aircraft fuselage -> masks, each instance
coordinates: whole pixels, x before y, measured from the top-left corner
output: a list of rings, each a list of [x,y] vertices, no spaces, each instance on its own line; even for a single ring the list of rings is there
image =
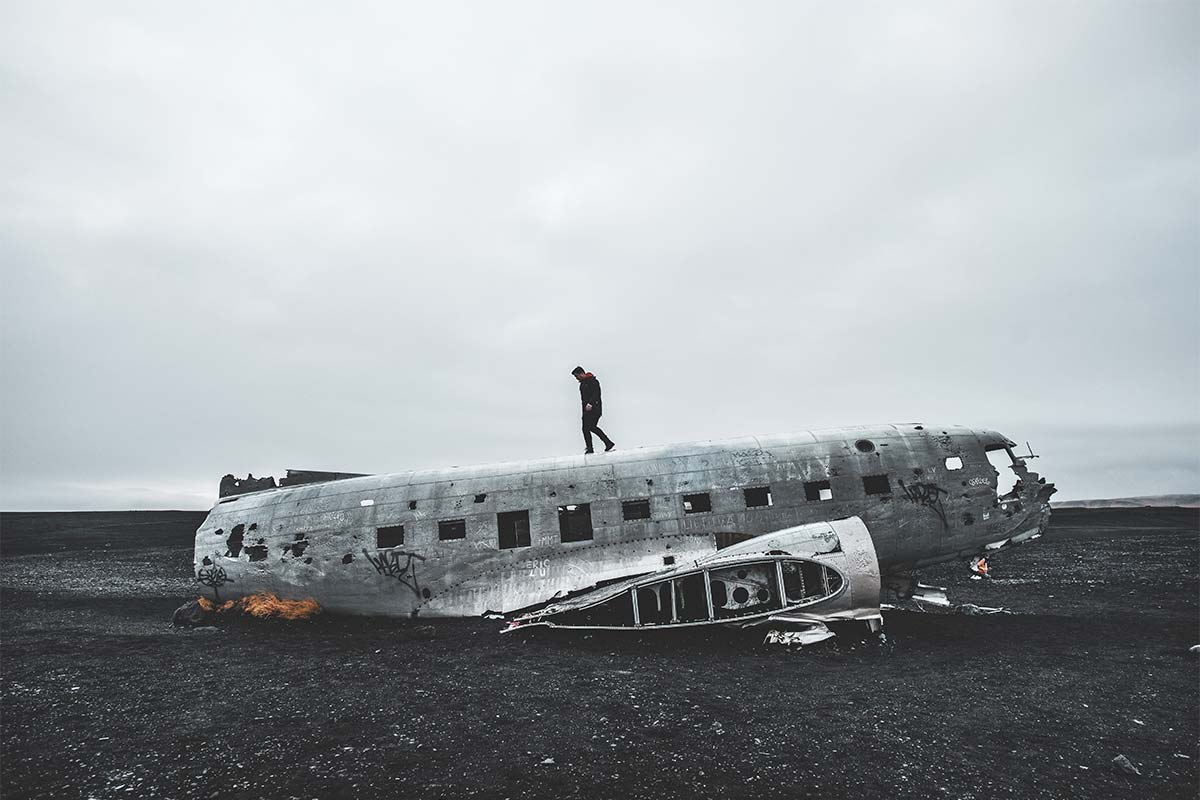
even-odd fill
[[[534,461],[394,473],[268,490],[220,499],[196,533],[195,570],[207,596],[225,600],[266,590],[289,599],[315,598],[328,611],[389,616],[476,616],[486,611],[507,612],[606,581],[650,572],[705,557],[748,538],[804,524],[858,516],[867,526],[882,575],[898,575],[931,563],[980,553],[986,545],[1040,532],[1047,524],[1052,486],[1040,481],[1012,451],[1013,442],[993,431],[912,423],[672,445]],[[998,474],[987,453],[1002,453],[1018,479],[1014,491],[998,494]]]

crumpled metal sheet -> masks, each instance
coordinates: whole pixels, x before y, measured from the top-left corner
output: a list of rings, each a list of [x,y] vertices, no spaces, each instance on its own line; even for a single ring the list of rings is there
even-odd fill
[[[770,630],[764,639],[764,644],[793,645],[803,646],[815,644],[832,638],[836,635],[825,625],[818,622],[800,630]]]
[[[948,607],[951,605],[946,588],[918,583],[914,589],[912,595],[912,599],[918,602],[943,607]]]

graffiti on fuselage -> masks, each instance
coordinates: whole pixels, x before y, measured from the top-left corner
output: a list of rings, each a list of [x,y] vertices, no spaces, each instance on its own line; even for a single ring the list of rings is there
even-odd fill
[[[223,567],[216,565],[203,566],[197,573],[195,580],[212,589],[215,602],[219,600],[219,587],[224,584],[234,582],[227,575]]]
[[[424,557],[416,553],[401,550],[396,548],[383,550],[378,550],[374,556],[365,548],[362,552],[379,574],[385,577],[394,578],[401,584],[407,587],[416,595],[420,596],[421,592],[416,572],[415,561],[425,561]]]
[[[942,495],[948,495],[948,491],[931,482],[906,485],[902,479],[898,482],[907,500],[913,503],[924,506],[934,512],[944,528],[948,528],[946,513],[942,501]]]

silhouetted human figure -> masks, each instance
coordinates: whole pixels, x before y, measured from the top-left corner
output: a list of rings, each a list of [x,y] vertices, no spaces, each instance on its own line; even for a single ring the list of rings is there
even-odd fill
[[[571,372],[579,382],[582,408],[582,429],[586,447],[585,454],[594,453],[592,436],[594,432],[605,444],[605,452],[613,450],[615,445],[598,426],[598,421],[602,414],[601,388],[598,380],[591,372],[586,372],[582,366],[578,366]]]

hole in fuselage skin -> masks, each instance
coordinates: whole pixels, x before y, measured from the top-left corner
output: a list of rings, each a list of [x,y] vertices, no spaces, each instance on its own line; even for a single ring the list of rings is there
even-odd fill
[[[233,527],[230,534],[226,541],[227,548],[226,557],[239,558],[243,545],[244,527],[241,523]]]
[[[342,561],[343,564],[349,564],[353,562],[354,558],[353,554],[348,553],[343,556]]]
[[[427,587],[422,590],[422,597],[425,599],[429,599],[431,596],[431,592]]]
[[[264,545],[252,545],[245,548],[251,562],[261,561],[267,559],[267,547]]]
[[[999,447],[987,450],[986,455],[991,466],[997,471],[997,493],[1001,498],[1016,490],[1019,479],[1013,468],[1019,462],[1007,448]]]
[[[202,564],[206,566],[210,566],[213,563],[210,558],[206,556],[202,559]]]

